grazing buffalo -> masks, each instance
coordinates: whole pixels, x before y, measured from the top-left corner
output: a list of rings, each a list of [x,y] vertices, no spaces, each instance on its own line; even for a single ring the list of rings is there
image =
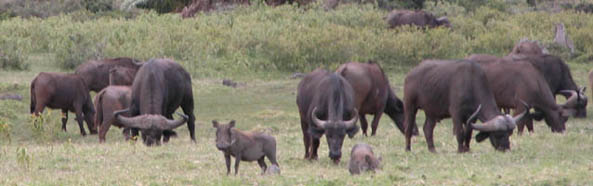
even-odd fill
[[[224,153],[227,171],[227,176],[231,172],[230,168],[231,160],[231,156],[235,157],[235,175],[237,175],[240,161],[257,161],[262,170],[262,174],[266,173],[266,171],[270,173],[280,173],[279,165],[276,159],[276,141],[274,137],[260,132],[244,132],[235,128],[235,121],[233,120],[226,124],[219,124],[216,120],[212,120],[213,126],[216,130],[216,147]],[[272,164],[269,171],[265,162],[266,156]]]
[[[574,99],[567,103],[567,106],[576,110],[575,117],[581,118],[586,117],[587,98],[584,92],[584,88],[579,88],[574,81],[570,70],[567,64],[559,57],[551,55],[511,55],[508,57],[514,61],[525,61],[530,63],[538,70],[542,73],[553,95],[561,94],[567,98],[572,97],[573,93],[577,95]]]
[[[478,64],[465,60],[452,61],[444,60],[426,60],[410,71],[405,79],[404,92],[404,104],[406,131],[406,150],[411,151],[412,130],[415,123],[417,109],[423,109],[426,116],[424,131],[429,151],[436,153],[433,140],[433,130],[436,123],[445,118],[451,117],[453,121],[453,132],[457,136],[458,152],[466,152],[470,150],[471,135],[474,129],[480,132],[476,137],[476,141],[480,142],[489,137],[491,143],[496,150],[504,151],[510,149],[509,137],[516,125],[516,121],[521,119],[526,112],[514,118],[508,115],[502,115],[497,107],[493,93],[487,84],[487,79],[485,74]],[[484,124],[474,124],[477,118]]]
[[[300,115],[305,151],[305,159],[317,159],[317,150],[320,144],[320,139],[325,133],[329,149],[329,157],[336,163],[340,162],[341,154],[341,149],[346,133],[351,138],[357,133],[359,129],[356,123],[358,116],[353,96],[354,92],[348,81],[344,79],[341,75],[321,69],[318,69],[306,75],[301,81],[298,86],[297,95],[297,103]]]
[[[411,25],[420,27],[424,28],[427,27],[432,28],[440,26],[451,27],[449,21],[447,17],[443,17],[437,18],[433,15],[431,13],[420,10],[393,10],[384,18],[387,22],[389,24],[389,28],[393,28],[404,25]]]
[[[154,145],[152,144],[160,145],[161,136],[165,135],[166,139],[172,134],[167,135],[164,131],[170,131],[180,126],[184,123],[188,121],[188,116],[183,114],[177,113],[183,119],[175,120],[169,119],[161,115],[157,114],[144,114],[140,116],[134,117],[125,117],[120,115],[124,113],[129,112],[129,109],[123,109],[125,110],[120,110],[113,113],[116,122],[119,123],[125,127],[140,130],[142,133],[142,137],[146,145],[149,146]]]
[[[134,80],[135,75],[137,70],[129,68],[121,67],[116,67],[109,70],[109,85],[114,85],[131,86]]]
[[[194,107],[191,78],[188,72],[180,65],[169,59],[152,59],[142,65],[138,71],[132,85],[132,100],[129,109],[130,119],[124,116],[116,117],[116,121],[127,127],[133,128],[133,135],[137,135],[137,128],[143,131],[142,137],[146,145],[159,144],[162,136],[164,136],[163,141],[168,142],[170,136],[177,135],[172,129],[162,130],[163,128],[151,128],[151,124],[142,122],[150,118],[154,118],[154,115],[162,115],[169,119],[173,119],[172,115],[179,106],[188,117],[187,123],[191,139],[195,142],[195,117],[193,113]],[[124,119],[129,122],[120,122]],[[126,125],[129,124],[134,123],[134,125]]]
[[[112,124],[118,127],[123,127],[122,123],[115,122],[113,113],[117,110],[121,110],[129,107],[131,100],[131,91],[130,87],[126,86],[108,86],[102,90],[95,96],[94,100],[94,104],[96,108],[96,113],[95,122],[98,126],[99,130],[99,142],[101,143],[105,142],[105,136],[107,132]],[[129,133],[130,129],[124,129],[123,133],[126,139],[129,139]]]
[[[30,110],[31,113],[37,116],[42,112],[46,106],[53,109],[61,109],[63,117],[62,118],[62,129],[66,131],[66,125],[68,118],[68,111],[76,113],[76,119],[79,125],[81,134],[84,136],[86,135],[83,125],[83,120],[86,122],[91,134],[96,134],[97,132],[94,126],[93,120],[95,112],[89,92],[88,88],[83,80],[80,76],[73,74],[65,74],[41,72],[35,77],[31,83],[30,92],[31,97]]]
[[[557,105],[547,82],[543,75],[531,63],[524,61],[513,61],[506,58],[500,58],[496,61],[486,60],[484,59],[492,59],[492,56],[484,55],[471,55],[469,59],[478,63],[486,73],[490,89],[493,90],[497,105],[502,108],[515,108],[516,113],[525,111],[523,107],[519,107],[520,103],[518,100],[523,100],[532,107],[545,118],[546,124],[551,127],[552,132],[563,132],[565,129],[565,123],[570,115],[574,113],[574,109],[569,108],[571,103],[576,100],[576,95],[569,98],[567,104],[561,105]],[[533,132],[533,115],[529,115],[518,123],[518,133],[521,134],[526,124],[529,131]]]
[[[140,61],[132,58],[120,57],[122,58],[117,58],[98,60],[92,60],[80,65],[75,69],[75,73],[81,76],[89,87],[89,90],[92,91],[98,92],[109,85],[109,73],[111,69],[117,67],[121,67],[128,68],[133,70],[134,75],[138,69],[141,65]]]
[[[368,144],[361,143],[354,146],[351,151],[351,158],[349,164],[349,171],[352,175],[356,174],[360,174],[361,172],[368,171],[375,171],[375,169],[380,169],[381,159],[376,157],[372,149]]]
[[[355,108],[357,108],[361,124],[362,132],[366,137],[368,125],[365,115],[368,114],[373,114],[374,116],[371,127],[372,127],[372,135],[375,135],[381,117],[384,111],[392,119],[399,130],[403,133],[405,129],[403,123],[404,118],[403,113],[403,103],[395,94],[391,88],[388,80],[380,66],[374,62],[370,61],[366,63],[351,62],[342,65],[335,71],[344,77],[350,84],[354,91]]]

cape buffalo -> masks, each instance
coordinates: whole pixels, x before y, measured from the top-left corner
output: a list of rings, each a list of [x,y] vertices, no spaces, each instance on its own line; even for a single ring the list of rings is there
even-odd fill
[[[531,63],[535,68],[541,72],[547,83],[553,95],[557,95],[559,94],[564,95],[567,99],[574,94],[577,95],[576,99],[571,100],[567,105],[568,108],[572,108],[576,110],[575,117],[580,117],[578,118],[586,117],[586,112],[587,98],[584,92],[584,88],[579,88],[574,81],[570,70],[567,64],[559,57],[551,55],[512,55],[508,56],[514,61],[525,61]]]
[[[129,68],[121,67],[115,67],[109,70],[109,85],[116,85],[131,86],[132,84],[137,70]]]
[[[133,70],[134,75],[138,69],[141,65],[140,61],[135,59],[124,57],[119,58],[106,59],[98,60],[91,60],[85,63],[80,65],[75,69],[75,73],[81,76],[89,87],[89,90],[92,91],[98,92],[109,85],[109,72],[112,68],[117,67],[121,67],[128,68]]]
[[[517,99],[524,100],[538,112],[542,113],[547,125],[550,126],[553,132],[563,132],[565,129],[565,123],[568,118],[575,110],[568,107],[576,100],[576,96],[572,96],[568,99],[567,104],[561,105],[557,105],[544,76],[531,63],[523,61],[513,61],[506,58],[500,58],[494,61],[483,59],[492,59],[492,56],[484,55],[470,55],[469,59],[478,63],[484,70],[488,79],[488,84],[491,90],[493,90],[497,105],[502,108],[516,108],[516,113],[525,111],[522,107],[518,107],[520,104]],[[533,130],[532,115],[529,115],[518,123],[518,133],[521,134],[526,124],[528,129],[531,133]]]
[[[374,62],[370,61],[367,63],[349,62],[340,66],[336,71],[348,81],[354,90],[355,109],[357,108],[361,124],[362,132],[366,137],[368,125],[365,115],[368,114],[373,114],[374,116],[371,127],[372,127],[372,135],[375,135],[381,117],[384,111],[390,117],[401,132],[404,133],[404,127],[403,122],[404,118],[403,113],[403,103],[395,94],[391,88],[388,80],[380,66]]]
[[[381,157],[377,158],[374,153],[371,147],[368,144],[360,143],[354,146],[351,151],[351,158],[349,164],[349,172],[354,175],[355,174],[359,174],[365,171],[375,171],[375,169],[380,169]]]
[[[433,130],[436,123],[445,118],[451,117],[453,121],[453,132],[457,136],[458,152],[466,152],[470,150],[470,142],[473,129],[480,131],[476,136],[476,141],[480,142],[489,137],[491,143],[496,150],[504,151],[510,149],[509,137],[516,125],[516,121],[522,118],[526,111],[514,118],[508,115],[502,115],[497,107],[493,93],[487,85],[487,79],[485,74],[478,64],[465,60],[426,60],[409,72],[405,79],[404,92],[404,103],[406,131],[406,150],[411,151],[412,130],[415,123],[417,109],[423,109],[426,116],[424,131],[429,151],[436,153],[433,140]],[[473,124],[477,118],[485,124]]]
[[[420,10],[393,10],[384,18],[387,22],[389,24],[389,28],[394,28],[403,25],[412,25],[420,27],[427,27],[432,28],[440,26],[451,27],[448,18],[446,17],[435,18],[431,13]]]
[[[212,120],[213,126],[216,130],[216,147],[224,153],[227,170],[227,176],[230,172],[231,156],[235,157],[235,176],[238,172],[238,170],[240,161],[253,161],[257,160],[263,175],[266,171],[271,172],[279,173],[279,166],[276,160],[276,141],[274,137],[264,133],[250,132],[244,132],[235,128],[235,121],[233,120],[228,124],[219,124],[216,120]],[[265,162],[265,156],[272,164],[269,171]]]
[[[31,83],[30,92],[31,97],[30,110],[31,113],[37,116],[42,112],[46,106],[53,109],[61,109],[63,117],[62,120],[62,129],[66,131],[66,125],[68,118],[68,111],[76,113],[76,119],[79,125],[81,134],[84,136],[86,135],[83,125],[83,117],[86,122],[91,134],[95,134],[97,133],[94,126],[93,120],[95,112],[88,89],[83,80],[80,76],[73,74],[66,74],[42,72],[35,77]]]
[[[146,145],[149,146],[154,145],[152,144],[160,145],[161,136],[165,135],[165,137],[168,137],[164,131],[169,131],[176,128],[180,126],[184,123],[188,121],[188,116],[183,114],[177,113],[183,119],[176,120],[168,119],[161,115],[157,114],[144,114],[140,116],[134,117],[124,117],[120,115],[129,111],[129,109],[123,109],[125,110],[120,110],[113,113],[115,119],[117,123],[121,123],[125,127],[141,130],[142,136]]]
[[[346,133],[351,138],[357,133],[359,129],[356,123],[358,116],[353,97],[354,92],[348,81],[344,79],[341,75],[321,69],[317,69],[306,75],[301,81],[298,86],[296,102],[299,110],[305,150],[305,159],[317,159],[317,150],[320,144],[320,139],[325,133],[329,149],[329,157],[336,163],[340,162],[341,154],[341,149]]]
[[[164,135],[163,141],[168,142],[170,136],[176,135],[171,129],[158,128],[158,130],[151,131],[151,126],[147,124],[139,123],[155,115],[162,115],[169,119],[173,119],[172,115],[179,106],[188,117],[187,123],[191,140],[195,143],[195,117],[193,113],[194,108],[194,104],[190,74],[180,65],[169,59],[152,59],[142,65],[138,71],[132,85],[132,100],[129,109],[130,118],[122,116],[116,117],[116,121],[127,127],[133,128],[133,135],[137,135],[137,128],[143,131],[142,137],[146,145],[151,145],[155,143],[159,146],[162,135]],[[120,122],[121,119],[125,119],[129,122]],[[159,131],[164,131],[164,133],[159,133]],[[133,125],[127,125],[133,123]]]
[[[545,53],[544,49],[536,42],[538,41],[531,41],[526,39],[522,39],[517,45],[515,45],[510,54],[511,55],[541,55]]]
[[[122,123],[114,122],[114,117],[113,113],[117,110],[121,110],[129,107],[131,100],[131,91],[130,87],[126,86],[108,86],[102,90],[95,96],[94,100],[94,104],[96,108],[96,113],[95,122],[98,126],[99,130],[99,142],[101,143],[105,142],[105,136],[111,125],[112,124],[118,127],[123,127]],[[129,133],[130,129],[124,129],[123,133],[126,139],[129,139]]]

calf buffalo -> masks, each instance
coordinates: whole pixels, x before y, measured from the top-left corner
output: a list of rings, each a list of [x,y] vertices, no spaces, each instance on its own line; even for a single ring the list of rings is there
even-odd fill
[[[516,113],[525,111],[520,105],[519,99],[523,100],[533,107],[537,112],[541,112],[544,116],[547,125],[550,126],[553,132],[563,132],[565,129],[565,123],[567,119],[575,110],[567,107],[576,100],[573,95],[565,105],[557,105],[544,76],[530,63],[525,61],[512,61],[507,58],[500,58],[494,61],[490,60],[494,58],[493,56],[483,55],[471,55],[469,59],[479,63],[486,73],[489,87],[493,90],[497,105],[502,108],[516,108]],[[529,131],[533,131],[532,116],[528,114],[528,117],[518,123],[518,132],[521,134],[525,125],[527,125]]]
[[[380,169],[381,159],[376,157],[372,149],[368,144],[361,143],[354,146],[351,151],[351,158],[349,164],[349,172],[354,175],[355,174],[359,174],[365,171],[375,171],[375,169]]]
[[[138,60],[130,58],[122,57],[121,58],[117,58],[98,60],[92,60],[80,65],[75,69],[75,73],[81,76],[89,87],[89,90],[92,91],[98,92],[109,85],[109,78],[108,80],[110,70],[116,67],[120,67],[132,69],[134,75],[138,69],[141,65]]]
[[[412,11],[414,10],[393,10],[384,18],[387,22],[389,24],[389,28],[393,28],[404,25],[411,25],[421,27],[427,27],[432,28],[440,26],[450,27],[450,21],[445,17],[435,18],[431,13],[420,10]]]
[[[253,161],[257,160],[263,175],[266,171],[270,172],[279,173],[279,165],[276,159],[276,141],[274,137],[264,133],[248,132],[243,132],[235,128],[235,122],[234,120],[227,124],[219,124],[216,120],[212,121],[214,129],[216,127],[216,147],[224,153],[227,170],[227,176],[230,172],[231,156],[235,157],[235,175],[237,174],[240,161]],[[265,162],[265,156],[272,164],[269,171]]]
[[[173,119],[172,115],[178,107],[182,107],[183,111],[188,117],[187,123],[191,139],[195,142],[195,117],[193,113],[194,104],[191,81],[190,75],[183,67],[171,60],[167,59],[151,59],[143,65],[138,71],[132,85],[132,100],[129,109],[130,119],[124,116],[116,117],[116,122],[122,123],[124,126],[133,128],[133,135],[137,135],[137,128],[143,131],[142,137],[146,145],[151,145],[155,143],[159,146],[162,135],[164,135],[163,141],[168,142],[170,136],[176,135],[172,128],[164,130],[166,127],[150,128],[154,124],[141,123],[150,118],[154,118],[154,115],[162,115],[169,119]],[[124,118],[127,122],[119,122]],[[128,124],[135,123],[132,125],[125,125]]]
[[[344,79],[341,75],[317,68],[316,70],[306,75],[301,81],[298,86],[296,102],[299,110],[305,150],[305,159],[317,159],[317,150],[320,144],[320,139],[325,133],[329,149],[329,157],[336,163],[340,162],[341,154],[341,149],[346,133],[351,138],[356,134],[359,128],[356,124],[358,116],[353,97],[354,92],[348,81]]]
[[[68,118],[68,111],[76,113],[76,119],[79,125],[81,134],[84,136],[86,135],[83,125],[83,117],[86,122],[91,134],[97,134],[93,123],[93,119],[95,112],[89,92],[89,91],[83,80],[80,76],[73,74],[65,74],[41,72],[35,77],[31,83],[30,92],[31,97],[30,110],[31,113],[37,116],[42,112],[46,106],[53,109],[61,109],[63,115],[62,122],[62,129],[66,132],[66,125]]]
[[[94,104],[96,108],[96,112],[95,122],[99,127],[99,139],[100,143],[105,142],[105,136],[111,125],[112,124],[118,127],[123,127],[122,123],[114,122],[114,117],[113,113],[117,110],[121,110],[129,107],[131,100],[131,89],[126,86],[108,86],[102,90],[95,96],[94,100]],[[130,129],[124,129],[123,133],[126,139],[129,139],[129,133]]]
[[[480,142],[489,137],[491,143],[496,150],[504,151],[510,149],[509,137],[515,127],[517,120],[524,116],[525,112],[514,118],[508,115],[502,115],[497,107],[492,91],[487,85],[487,79],[485,74],[478,64],[465,60],[454,61],[436,60],[426,60],[409,72],[405,79],[404,92],[404,102],[406,133],[406,150],[411,151],[412,130],[415,123],[417,109],[423,109],[426,116],[424,131],[429,151],[434,152],[433,131],[436,123],[445,118],[451,117],[453,121],[453,130],[458,142],[458,152],[467,152],[470,148],[471,137],[473,129],[480,131],[475,140]],[[477,118],[485,124],[473,124]]]
[[[384,111],[392,119],[399,130],[403,133],[405,129],[403,123],[404,118],[403,113],[403,103],[394,93],[389,85],[389,81],[385,75],[379,64],[372,62],[365,63],[352,62],[341,65],[336,71],[336,72],[343,76],[350,84],[354,91],[355,108],[357,108],[361,124],[362,132],[366,137],[368,124],[365,115],[368,114],[373,114],[374,116],[371,127],[372,127],[372,135],[375,135],[381,117]]]

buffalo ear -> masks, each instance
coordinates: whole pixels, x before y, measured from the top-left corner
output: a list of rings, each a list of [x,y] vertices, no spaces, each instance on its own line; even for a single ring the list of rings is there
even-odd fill
[[[216,120],[212,120],[212,123],[214,128],[218,128],[219,125],[217,121]]]
[[[354,125],[353,127],[347,129],[346,132],[347,133],[349,138],[353,138],[355,134],[359,131],[359,127],[358,125]]]
[[[476,141],[479,143],[483,141],[489,137],[490,133],[488,132],[479,132],[475,137]]]
[[[235,127],[235,122],[236,124],[235,120],[231,120],[229,124],[229,128],[231,128]]]
[[[308,131],[311,136],[316,139],[317,139],[321,138],[325,131],[322,129],[318,129],[314,127],[309,127],[309,131]]]

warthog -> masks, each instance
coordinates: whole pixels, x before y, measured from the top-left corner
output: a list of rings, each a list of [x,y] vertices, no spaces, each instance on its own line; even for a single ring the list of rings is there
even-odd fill
[[[235,124],[234,119],[227,124],[219,124],[216,120],[212,120],[213,126],[216,130],[216,147],[224,153],[227,170],[227,176],[230,172],[231,156],[235,157],[235,175],[237,175],[240,161],[253,161],[257,160],[263,174],[267,171],[270,173],[280,173],[279,165],[276,159],[276,141],[274,137],[263,133],[251,132],[244,132],[234,128]],[[266,156],[273,165],[268,169],[264,159]]]
[[[355,145],[352,149],[351,153],[351,157],[349,165],[349,170],[351,174],[359,174],[365,171],[375,171],[375,169],[380,169],[381,157],[376,157],[372,149],[368,144],[360,143]]]

